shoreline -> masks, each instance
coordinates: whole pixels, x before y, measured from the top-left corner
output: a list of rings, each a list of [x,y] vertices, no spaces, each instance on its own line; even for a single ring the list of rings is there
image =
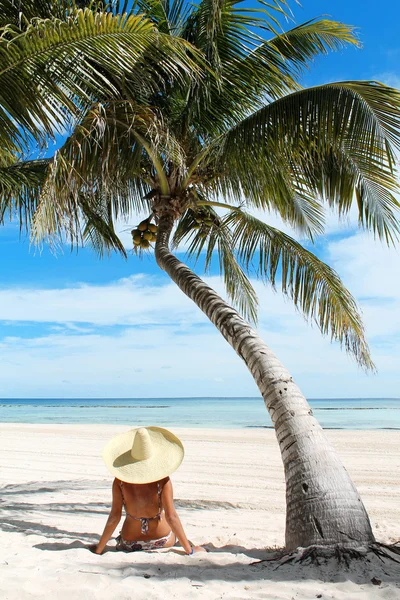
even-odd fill
[[[75,427],[94,427],[125,428],[134,426],[127,423],[99,423],[93,422],[89,423],[83,422],[78,423],[74,422],[32,422],[10,421],[0,421],[0,428],[9,426],[34,427],[38,426],[59,427],[66,426]],[[222,431],[244,431],[250,429],[261,429],[274,430],[274,427],[269,425],[255,425],[220,427],[211,427],[196,425],[190,427],[184,426],[162,425],[163,427],[184,430],[191,430],[195,431],[199,430]],[[390,428],[362,429],[354,428],[332,427],[323,427],[324,430],[345,431],[349,432],[378,431],[384,431],[388,429],[392,430],[400,431],[398,427]]]
[[[274,431],[266,429],[227,429],[169,428],[184,441],[185,458],[179,470],[171,476],[177,509],[189,537],[194,543],[206,545],[210,553],[190,559],[183,556],[178,548],[165,552],[125,554],[109,551],[101,558],[88,552],[87,545],[96,541],[104,526],[110,506],[111,478],[101,459],[101,448],[112,436],[128,428],[124,425],[24,424],[0,423],[0,498],[0,546],[5,560],[0,560],[0,589],[2,597],[12,600],[55,596],[61,600],[109,600],[117,584],[119,597],[171,600],[175,597],[221,598],[225,600],[269,598],[309,600],[321,592],[323,598],[371,600],[393,598],[400,592],[399,577],[371,572],[360,564],[344,575],[338,571],[336,562],[324,577],[315,567],[308,571],[298,565],[289,565],[275,571],[266,564],[259,566],[251,564],[283,546],[285,521],[285,487],[282,463]],[[392,543],[400,539],[400,434],[396,431],[327,430],[326,435],[338,452],[360,493],[369,514],[374,532],[380,542]],[[373,575],[384,581],[381,586],[371,585]]]

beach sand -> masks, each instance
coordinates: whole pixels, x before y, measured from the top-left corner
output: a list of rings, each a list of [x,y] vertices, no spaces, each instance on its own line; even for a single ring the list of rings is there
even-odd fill
[[[210,553],[186,557],[180,548],[149,553],[122,554],[113,551],[113,540],[108,547],[112,550],[99,557],[90,553],[85,546],[96,541],[103,529],[110,505],[112,479],[102,462],[101,453],[104,442],[127,427],[101,425],[38,425],[0,424],[0,596],[3,600],[46,598],[91,600],[96,599],[141,600],[185,598],[237,600],[254,599],[310,600],[314,598],[351,600],[400,599],[400,571],[395,563],[358,561],[339,569],[334,558],[324,568],[290,563],[279,567],[269,562],[251,564],[268,556],[284,545],[284,475],[274,431],[262,429],[233,430],[187,429],[171,428],[184,442],[186,451],[184,463],[172,477],[177,508],[189,539],[194,543],[206,546]],[[326,431],[327,435],[337,450],[360,492],[370,516],[375,535],[379,541],[392,543],[400,539],[400,433],[392,431]],[[383,581],[379,586],[371,583],[373,576]]]

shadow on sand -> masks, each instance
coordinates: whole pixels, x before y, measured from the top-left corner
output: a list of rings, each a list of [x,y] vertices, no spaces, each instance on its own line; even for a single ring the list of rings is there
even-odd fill
[[[223,581],[228,583],[243,582],[249,583],[258,581],[289,582],[314,581],[316,588],[315,595],[324,582],[339,583],[351,582],[359,586],[367,585],[374,589],[373,579],[381,581],[382,587],[389,585],[400,586],[400,573],[398,567],[371,561],[354,561],[348,568],[334,559],[319,566],[306,564],[284,564],[279,566],[275,559],[276,549],[263,550],[228,546],[213,550],[213,544],[204,544],[210,552],[189,558],[184,556],[179,549],[173,549],[167,552],[168,560],[154,556],[149,560],[149,554],[158,554],[158,552],[141,552],[129,554],[129,561],[120,559],[120,553],[111,549],[93,562],[86,561],[83,555],[80,556],[80,572],[97,575],[106,574],[117,581],[130,577],[143,577],[170,583],[180,579],[187,579],[194,583],[198,582],[199,587],[206,585],[207,581]],[[72,543],[61,548],[56,544],[45,544],[34,546],[45,551],[49,545],[54,550],[85,548],[84,544]],[[261,556],[264,560],[268,558],[267,562],[249,563],[235,559],[240,553],[249,556]],[[216,554],[225,553],[224,562],[217,560]],[[394,595],[387,598],[400,597]]]
[[[188,578],[202,587],[205,581],[220,580],[230,582],[267,580],[276,582],[310,580],[320,583],[324,581],[339,582],[351,581],[358,585],[370,584],[374,576],[385,584],[400,584],[400,573],[399,566],[368,557],[351,563],[349,568],[333,559],[318,566],[314,564],[279,564],[276,559],[282,552],[276,548],[251,548],[230,544],[219,548],[211,542],[204,544],[209,553],[184,558],[181,548],[176,547],[167,552],[167,557],[158,560],[153,551],[150,561],[149,553],[143,552],[129,554],[129,562],[110,544],[102,557],[93,557],[95,561],[86,561],[84,552],[79,555],[79,570],[85,573],[106,574],[117,579],[132,576],[152,577],[171,581],[182,578]],[[2,498],[0,502],[0,531],[40,536],[49,540],[35,544],[34,548],[43,552],[56,552],[74,550],[84,550],[89,554],[89,546],[98,539],[98,534],[58,528],[55,524],[62,522],[62,515],[108,514],[109,505],[99,502],[82,503],[60,502],[26,502],[27,498],[36,494],[56,493],[106,487],[103,482],[84,480],[46,482],[4,486],[0,491]],[[192,512],[209,509],[225,512],[236,508],[234,504],[202,501],[198,502],[179,500],[176,504]],[[52,524],[43,524],[44,519]]]

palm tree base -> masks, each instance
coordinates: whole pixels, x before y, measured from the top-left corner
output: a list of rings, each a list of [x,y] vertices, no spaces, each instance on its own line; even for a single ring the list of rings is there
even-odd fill
[[[312,565],[321,566],[332,559],[336,559],[338,567],[339,565],[349,568],[352,561],[357,560],[362,560],[368,562],[374,562],[377,556],[381,562],[390,561],[400,565],[400,541],[393,544],[384,544],[379,542],[375,542],[367,545],[361,545],[357,547],[345,544],[325,545],[313,545],[306,547],[298,547],[294,552],[288,552],[284,550],[272,557],[253,562],[250,565],[259,565],[263,563],[273,564],[274,570],[288,563],[301,563],[305,565]]]

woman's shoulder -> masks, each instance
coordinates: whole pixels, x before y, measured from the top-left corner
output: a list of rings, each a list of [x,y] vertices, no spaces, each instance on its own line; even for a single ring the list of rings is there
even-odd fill
[[[163,486],[170,481],[170,477],[168,476],[160,480],[159,481],[158,483],[162,486]]]

